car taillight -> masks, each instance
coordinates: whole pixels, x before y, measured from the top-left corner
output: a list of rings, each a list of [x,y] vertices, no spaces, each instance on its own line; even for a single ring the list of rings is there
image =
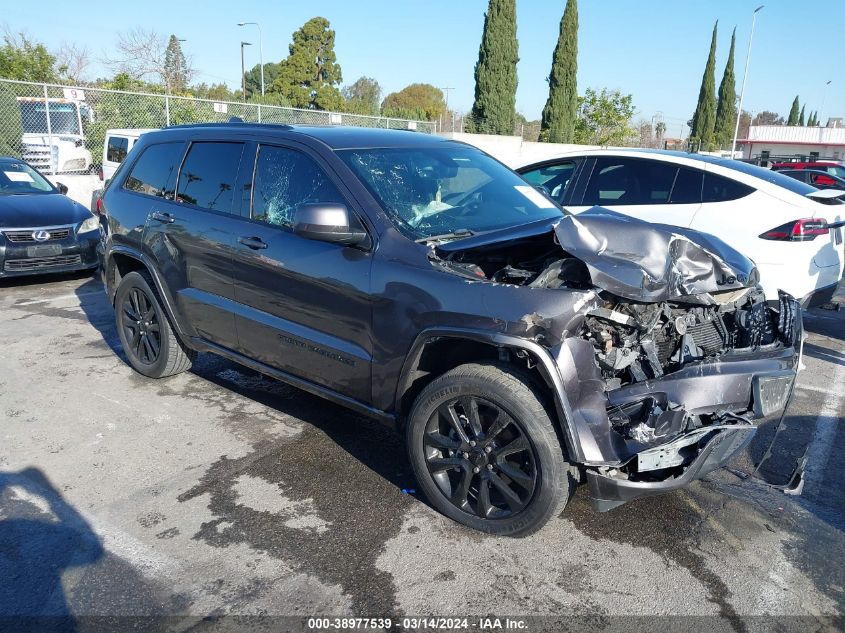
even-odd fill
[[[103,210],[103,203],[102,198],[98,198],[96,201],[96,212],[98,215],[102,214]]]
[[[824,218],[803,218],[781,225],[763,233],[759,237],[763,239],[782,241],[813,241],[815,237],[828,234],[830,228],[827,222]]]

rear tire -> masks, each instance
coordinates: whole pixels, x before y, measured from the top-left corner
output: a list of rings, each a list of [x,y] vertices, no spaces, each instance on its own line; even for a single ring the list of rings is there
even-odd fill
[[[130,365],[141,374],[153,378],[162,378],[183,372],[190,368],[196,355],[194,351],[185,347],[173,330],[166,313],[163,309],[151,278],[147,272],[132,271],[123,276],[115,294],[114,305],[117,329],[121,343]]]
[[[424,388],[414,403],[406,427],[406,441],[409,458],[420,488],[434,507],[447,516],[469,527],[492,534],[519,537],[526,536],[538,530],[563,509],[574,491],[575,483],[539,389],[527,373],[516,367],[491,363],[461,365],[437,378]]]

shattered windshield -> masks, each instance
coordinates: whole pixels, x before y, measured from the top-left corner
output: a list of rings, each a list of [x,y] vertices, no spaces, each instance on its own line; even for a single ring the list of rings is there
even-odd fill
[[[336,152],[364,183],[381,204],[399,230],[412,239],[419,240],[437,236],[483,232],[562,215],[561,209],[511,170],[474,148],[448,147],[387,148],[343,150]]]

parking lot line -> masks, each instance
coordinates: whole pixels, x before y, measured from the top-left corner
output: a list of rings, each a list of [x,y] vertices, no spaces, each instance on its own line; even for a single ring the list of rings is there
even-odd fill
[[[827,397],[830,393],[830,389],[826,388],[815,385],[809,384],[800,384],[795,387],[797,391],[808,391],[823,394]]]
[[[839,416],[845,402],[845,395],[841,392],[833,390],[829,392],[822,402],[819,414],[816,420],[816,426],[809,450],[805,475],[808,482],[815,486],[820,486],[822,477],[830,457],[837,426],[840,422]],[[845,384],[845,365],[837,364],[831,382],[834,387]]]
[[[57,302],[69,299],[82,299],[91,296],[99,295],[102,291],[101,291],[79,294],[74,293],[72,294],[61,295],[57,297],[53,297],[41,299],[35,299],[16,303],[17,306],[26,306],[47,303]]]

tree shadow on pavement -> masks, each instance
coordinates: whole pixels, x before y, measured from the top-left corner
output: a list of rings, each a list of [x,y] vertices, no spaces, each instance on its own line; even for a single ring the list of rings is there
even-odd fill
[[[63,572],[69,568],[90,565],[102,558],[104,551],[96,535],[88,524],[51,484],[39,469],[29,468],[19,472],[0,473],[0,580],[0,629],[19,632],[24,631],[75,631],[77,626],[69,609],[61,581]]]
[[[28,287],[46,284],[53,284],[59,282],[66,282],[70,280],[81,279],[92,276],[93,272],[90,270],[82,270],[82,271],[67,273],[49,273],[29,275],[25,275],[0,279],[0,289],[11,288]]]
[[[816,359],[824,361],[836,365],[845,366],[845,355],[834,350],[811,343],[805,342],[804,347],[804,354]]]

